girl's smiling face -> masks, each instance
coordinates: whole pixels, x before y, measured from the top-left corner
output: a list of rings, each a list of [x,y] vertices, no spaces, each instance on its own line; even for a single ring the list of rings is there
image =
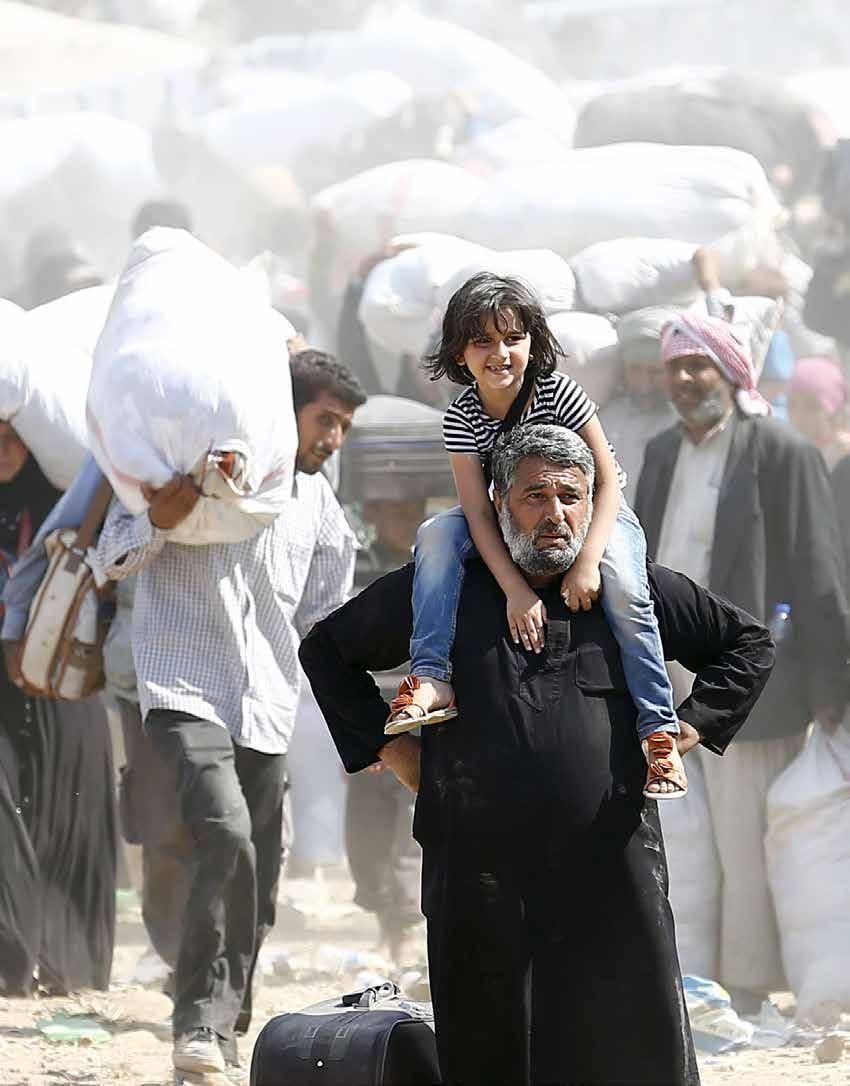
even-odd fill
[[[484,394],[489,392],[503,395],[510,391],[519,392],[530,357],[531,336],[524,328],[519,314],[511,307],[504,307],[495,315],[490,315],[479,334],[467,342],[461,362],[469,371]]]

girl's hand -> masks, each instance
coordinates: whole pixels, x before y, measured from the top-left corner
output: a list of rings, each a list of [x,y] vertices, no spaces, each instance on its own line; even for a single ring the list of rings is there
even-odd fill
[[[582,563],[580,557],[564,576],[561,586],[561,594],[570,610],[575,614],[580,610],[588,611],[594,602],[598,600],[601,589],[601,577],[598,564],[592,563]]]
[[[542,651],[545,642],[544,635],[544,625],[547,620],[546,608],[535,592],[528,585],[513,591],[507,596],[507,615],[510,631],[515,644],[522,643],[527,650]]]

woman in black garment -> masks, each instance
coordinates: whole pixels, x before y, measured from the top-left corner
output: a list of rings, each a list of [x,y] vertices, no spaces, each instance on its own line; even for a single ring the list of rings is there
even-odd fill
[[[5,664],[0,665],[0,992],[28,995],[36,984],[55,995],[84,987],[107,989],[111,970],[115,922],[116,825],[111,747],[105,710],[99,696],[72,703],[29,696],[11,682]],[[23,553],[60,496],[10,424],[0,422],[0,558],[4,579],[12,563]]]

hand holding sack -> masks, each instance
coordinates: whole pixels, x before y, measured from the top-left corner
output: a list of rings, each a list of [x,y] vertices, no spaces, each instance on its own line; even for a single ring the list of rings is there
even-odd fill
[[[184,231],[156,228],[135,242],[96,349],[87,409],[91,450],[127,510],[138,515],[149,507],[146,494],[163,489],[177,474],[191,476],[201,496],[187,517],[170,534],[171,541],[195,545],[246,540],[271,523],[291,495],[297,439],[287,348],[287,324],[232,266]]]

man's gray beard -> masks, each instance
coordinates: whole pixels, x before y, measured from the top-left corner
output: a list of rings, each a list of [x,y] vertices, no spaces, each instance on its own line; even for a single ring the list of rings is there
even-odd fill
[[[676,407],[678,413],[685,423],[710,428],[721,422],[729,410],[729,404],[728,399],[724,398],[720,392],[707,397],[696,406],[685,413]]]
[[[514,563],[528,575],[555,575],[564,573],[571,568],[580,553],[589,529],[592,513],[592,507],[589,502],[587,516],[575,535],[565,526],[567,546],[538,549],[535,544],[543,529],[558,530],[551,522],[545,521],[530,535],[522,533],[515,525],[506,501],[504,501],[498,516],[500,528],[506,545]]]

